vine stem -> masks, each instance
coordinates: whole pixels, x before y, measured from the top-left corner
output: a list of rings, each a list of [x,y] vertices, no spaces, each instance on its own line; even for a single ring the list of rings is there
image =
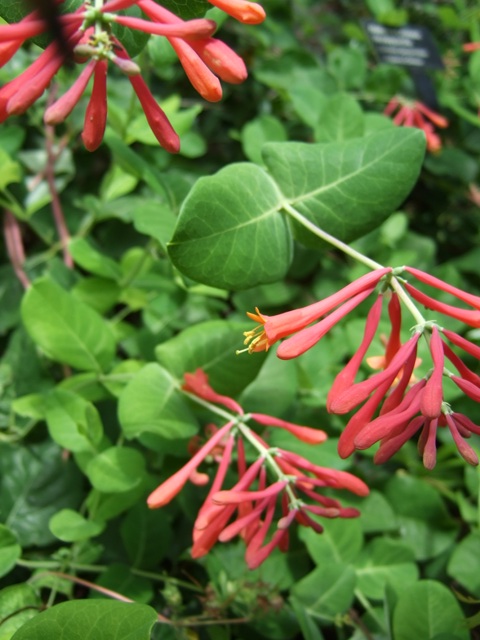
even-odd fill
[[[279,481],[287,481],[288,483],[285,488],[286,493],[288,494],[291,506],[296,507],[300,502],[290,486],[290,478],[284,474],[276,462],[272,453],[272,449],[264,447],[254,436],[251,429],[245,422],[251,418],[250,414],[232,414],[191,393],[181,389],[182,392],[197,403],[223,418],[228,422],[232,422],[235,426],[231,429],[238,429],[249,443],[258,451],[260,456],[265,460],[272,471],[277,477]]]
[[[25,255],[20,226],[17,219],[10,211],[6,210],[4,214],[4,236],[8,255],[17,278],[25,289],[29,288],[30,281],[23,267],[25,260]]]
[[[73,260],[68,250],[69,233],[59,195],[55,183],[55,163],[58,156],[54,152],[54,145],[55,131],[54,126],[45,124],[45,133],[47,160],[45,171],[45,175],[52,200],[51,206],[53,215],[61,243],[65,265],[69,268],[73,268]],[[54,101],[56,96],[56,86],[53,86],[49,94],[47,103],[47,107],[51,105]]]
[[[283,202],[282,207],[289,215],[316,236],[355,260],[374,270],[383,268],[383,265],[371,259],[335,237],[318,227],[287,202]],[[390,280],[390,284],[392,288],[413,316],[417,324],[424,325],[427,321],[413,302],[396,277],[394,275]]]
[[[351,257],[355,260],[374,270],[383,268],[383,265],[369,258],[333,236],[324,231],[310,221],[287,202],[282,203],[282,207],[289,215],[312,233],[329,244],[340,250],[347,255]]]

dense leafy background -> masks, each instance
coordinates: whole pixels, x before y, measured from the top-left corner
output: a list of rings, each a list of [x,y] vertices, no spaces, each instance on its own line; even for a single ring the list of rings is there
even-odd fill
[[[227,19],[219,33],[246,59],[251,75],[243,86],[226,87],[222,103],[206,104],[193,92],[167,43],[151,37],[137,59],[149,84],[181,136],[182,150],[175,158],[159,148],[125,77],[109,74],[109,123],[103,147],[90,156],[79,142],[86,97],[56,133],[55,179],[71,236],[68,247],[74,268],[64,265],[44,172],[47,159],[42,99],[24,116],[12,118],[0,126],[0,204],[19,219],[27,258],[24,268],[32,284],[24,293],[4,249],[0,269],[0,338],[2,345],[0,419],[0,640],[54,640],[93,637],[121,640],[188,638],[253,638],[465,640],[478,635],[480,588],[479,478],[477,469],[466,468],[448,437],[440,435],[438,463],[433,473],[423,470],[413,442],[384,467],[373,466],[370,452],[340,461],[335,446],[345,421],[326,413],[326,395],[333,378],[361,340],[366,307],[360,307],[319,344],[296,361],[280,362],[274,353],[235,357],[248,323],[244,313],[258,305],[265,314],[304,305],[330,294],[362,274],[364,270],[285,217],[286,204],[383,264],[411,264],[479,294],[479,261],[480,53],[464,54],[460,45],[480,37],[480,14],[475,2],[455,2],[266,0],[269,18],[262,26],[246,27]],[[323,536],[304,529],[293,534],[289,554],[276,553],[256,571],[246,569],[241,543],[220,545],[198,562],[189,557],[192,521],[206,491],[191,485],[167,508],[150,512],[144,502],[149,492],[188,459],[187,441],[215,417],[199,409],[178,390],[184,373],[203,367],[217,391],[238,397],[247,411],[259,411],[326,430],[330,440],[316,448],[298,443],[287,432],[272,435],[272,444],[309,456],[315,463],[352,471],[370,484],[371,496],[353,501],[363,513],[357,520],[326,522]],[[395,128],[381,112],[394,92],[415,96],[414,82],[403,68],[379,64],[361,26],[368,17],[392,26],[410,23],[429,26],[441,49],[446,68],[433,74],[439,110],[450,119],[441,153],[424,157],[423,135],[416,130]],[[24,47],[0,73],[4,83],[37,57],[37,47]],[[205,1],[167,3],[183,16],[203,14]],[[75,576],[134,601],[135,605],[116,601],[67,577]],[[451,399],[478,424],[480,409],[451,390]],[[15,21],[21,3],[2,3],[3,17]],[[58,93],[71,85],[71,69],[58,74]],[[467,336],[478,341],[478,329]]]

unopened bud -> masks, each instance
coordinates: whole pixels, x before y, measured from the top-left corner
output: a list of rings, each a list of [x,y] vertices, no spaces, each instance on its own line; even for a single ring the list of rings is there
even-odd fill
[[[121,58],[115,55],[110,58],[120,69],[124,73],[128,76],[135,76],[140,75],[141,71],[140,67],[134,62],[131,59]]]

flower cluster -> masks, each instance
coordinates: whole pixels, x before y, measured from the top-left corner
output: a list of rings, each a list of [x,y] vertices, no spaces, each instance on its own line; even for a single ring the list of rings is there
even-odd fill
[[[270,317],[257,313],[248,315],[261,324],[255,330],[245,332],[249,352],[267,350],[276,340],[289,336],[278,348],[280,358],[296,357],[317,343],[329,329],[372,292],[382,280],[382,286],[369,312],[362,341],[356,352],[334,381],[327,398],[327,408],[330,413],[343,414],[355,410],[339,440],[339,455],[346,458],[357,449],[365,449],[380,441],[380,446],[373,459],[378,463],[386,461],[412,436],[421,431],[418,444],[426,468],[432,469],[436,462],[436,435],[439,427],[448,427],[460,454],[470,464],[478,465],[478,456],[466,440],[472,433],[480,434],[480,426],[475,425],[468,417],[453,411],[444,394],[444,381],[451,380],[466,396],[480,403],[480,377],[466,365],[451,346],[480,361],[480,347],[454,332],[439,326],[436,321],[425,320],[417,309],[417,323],[410,338],[402,344],[401,335],[402,320],[401,300],[411,308],[414,300],[427,308],[461,321],[471,327],[480,328],[480,297],[468,293],[415,268],[403,267],[397,270],[387,268],[374,270],[326,299],[306,307]],[[374,367],[380,371],[356,383],[357,375],[377,332],[383,305],[387,298],[391,328],[390,335],[385,341],[385,355],[373,359]],[[471,308],[466,308],[441,302],[398,277],[403,271],[422,283],[453,296]],[[413,373],[421,361],[416,353],[421,336],[427,340],[433,368],[418,381]],[[456,369],[456,373],[450,370],[450,364]]]
[[[301,456],[280,448],[271,448],[263,438],[246,423],[253,422],[264,427],[285,429],[301,441],[314,445],[324,441],[327,435],[321,430],[295,424],[270,416],[257,413],[245,414],[241,406],[233,399],[216,393],[209,383],[207,375],[200,369],[193,374],[186,374],[183,389],[194,398],[225,407],[232,412],[230,419],[222,427],[208,426],[210,438],[201,447],[196,437],[191,444],[192,458],[177,472],[160,485],[148,498],[148,505],[152,508],[162,507],[175,497],[188,481],[201,485],[209,483],[209,475],[197,471],[202,462],[210,460],[219,465],[207,496],[195,520],[193,535],[192,557],[197,558],[206,554],[217,541],[225,542],[239,535],[246,543],[246,563],[252,569],[258,567],[276,547],[285,552],[289,543],[288,527],[294,522],[321,532],[323,528],[316,518],[356,517],[360,514],[356,509],[341,506],[339,501],[321,493],[322,488],[345,489],[361,496],[367,495],[369,490],[363,481],[346,472],[317,466]],[[226,489],[227,473],[233,473],[232,467],[236,468],[237,481]],[[247,463],[253,457],[255,462]]]
[[[387,105],[384,111],[386,115],[393,116],[393,123],[399,126],[415,127],[424,131],[427,143],[427,149],[431,152],[438,152],[441,148],[442,144],[440,138],[433,127],[446,128],[449,122],[442,116],[431,109],[421,102],[408,100],[400,96],[394,96]]]
[[[140,68],[131,59],[123,45],[111,29],[116,25],[166,37],[175,51],[191,83],[204,99],[217,102],[222,96],[221,80],[231,83],[241,83],[248,75],[243,60],[222,41],[212,37],[217,23],[206,19],[183,20],[153,0],[109,0],[105,3],[86,0],[77,10],[58,16],[65,42],[63,47],[58,41],[52,42],[24,72],[0,89],[0,123],[12,115],[24,113],[43,93],[66,60],[70,49],[75,62],[86,65],[69,90],[46,110],[44,118],[47,124],[57,124],[64,121],[80,99],[93,75],[93,87],[86,111],[82,138],[86,148],[92,152],[100,145],[105,131],[107,112],[107,71],[109,63],[113,63],[128,77],[145,113],[148,122],[159,143],[170,152],[179,152],[179,138],[140,75]],[[18,23],[0,26],[0,67],[10,60],[26,40],[46,32],[50,25],[35,10]],[[256,24],[265,19],[265,12],[259,4],[245,0],[209,0],[212,4],[243,23]],[[137,6],[148,19],[119,15],[114,12]]]

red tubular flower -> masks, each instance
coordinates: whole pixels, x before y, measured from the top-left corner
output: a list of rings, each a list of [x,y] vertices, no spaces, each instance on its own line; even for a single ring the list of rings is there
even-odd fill
[[[196,470],[201,463],[229,431],[232,427],[233,423],[229,422],[216,432],[208,441],[192,458],[189,462],[176,473],[160,485],[156,490],[151,493],[146,502],[150,508],[158,508],[167,504],[178,494],[189,479],[192,472]]]
[[[443,388],[444,358],[443,344],[438,332],[438,328],[434,325],[432,332],[430,343],[430,348],[434,369],[426,384],[422,394],[420,409],[423,416],[431,419],[438,418],[441,413],[443,398]]]
[[[341,311],[341,306],[333,320],[327,322],[318,329],[307,333],[302,332],[302,336],[297,341],[291,342],[283,349],[279,357],[288,358],[295,357],[315,344],[338,320],[349,312],[371,293],[382,278],[393,270],[389,267],[372,271],[351,283],[336,293],[322,300],[302,308],[286,312],[273,316],[262,315],[257,308],[255,313],[246,313],[250,318],[259,323],[259,326],[250,331],[244,332],[245,339],[243,344],[248,345],[248,353],[266,351],[277,341],[293,334],[303,329],[316,320],[329,313],[338,306],[350,301],[350,305]]]
[[[336,377],[331,388],[327,396],[327,410],[331,412],[332,403],[340,396],[353,384],[364,357],[374,337],[377,330],[381,315],[383,300],[383,295],[379,295],[376,301],[372,307],[367,317],[363,339],[359,347],[349,362]]]
[[[243,414],[243,409],[237,402],[230,397],[218,394],[210,385],[209,383],[207,374],[199,367],[193,374],[187,373],[183,376],[185,381],[181,388],[209,402],[217,404],[221,404],[236,413]]]
[[[106,84],[108,63],[102,59],[96,62],[94,70],[94,81],[92,93],[85,113],[85,117],[84,128],[82,134],[82,139],[87,150],[92,151],[96,150],[102,142],[106,126],[107,110],[107,99]]]
[[[268,415],[256,413],[251,413],[251,418],[260,424],[277,427],[287,430],[298,439],[309,444],[319,444],[323,442],[327,439],[327,435],[324,431],[294,424]]]
[[[407,266],[403,269],[412,275],[421,282],[440,290],[451,294],[467,304],[480,311],[480,297],[466,292],[435,277],[428,273],[412,267]]]
[[[56,101],[47,108],[44,115],[44,123],[52,125],[62,123],[71,112],[82,96],[91,77],[94,71],[97,61],[92,59],[85,67],[72,86]]]
[[[331,399],[330,406],[330,411],[334,413],[347,413],[367,399],[379,386],[388,383],[390,387],[409,359],[416,351],[420,333],[416,332],[397,352],[389,365],[382,371],[361,382],[354,384],[344,391],[340,396]]]
[[[188,43],[206,65],[223,81],[233,84],[238,84],[243,82],[247,77],[248,73],[244,61],[229,47],[225,43],[218,39],[210,37],[199,40],[193,40],[189,39]]]
[[[386,115],[393,116],[393,121],[396,126],[406,126],[419,128],[425,133],[427,144],[427,149],[432,152],[438,152],[441,148],[441,139],[436,133],[433,125],[440,128],[444,128],[448,126],[448,121],[442,116],[429,108],[421,102],[408,100],[400,96],[397,96],[391,99],[384,111]],[[397,111],[396,115],[393,114]]]
[[[266,14],[262,7],[257,3],[251,2],[248,0],[208,0],[211,4],[243,23],[250,24],[258,24],[264,21]]]
[[[179,152],[179,140],[164,113],[156,103],[144,81],[139,77],[140,69],[129,57],[124,48],[112,34],[110,26],[116,23],[128,29],[140,30],[146,33],[167,37],[176,51],[192,83],[203,97],[211,101],[220,100],[222,92],[218,76],[227,81],[235,83],[243,81],[247,74],[243,61],[221,41],[211,37],[216,28],[215,22],[204,18],[184,21],[152,0],[110,0],[101,8],[102,16],[90,11],[90,4],[86,2],[73,12],[60,16],[66,42],[75,54],[75,62],[90,61],[71,89],[45,113],[45,123],[57,124],[70,113],[81,97],[91,74],[95,74],[94,90],[88,108],[82,137],[89,151],[96,149],[101,141],[100,134],[105,128],[103,121],[107,111],[102,95],[104,87],[103,77],[107,61],[111,60],[128,76],[144,110],[151,129],[162,146],[172,153]],[[0,89],[0,123],[10,115],[24,113],[43,93],[65,60],[65,53],[53,42],[25,72]],[[35,11],[16,24],[0,25],[0,66],[9,60],[26,40],[47,31],[48,25]],[[260,5],[242,0],[223,1],[230,14],[245,22],[257,23],[266,16]],[[111,13],[134,5],[138,5],[151,20]]]
[[[466,52],[473,52],[479,50],[480,50],[480,42],[470,42],[472,43],[467,43],[463,45],[462,49]]]
[[[286,429],[302,441],[317,445],[325,439],[324,432],[258,413],[245,415],[242,408],[232,399],[217,393],[209,384],[205,373],[198,369],[194,374],[186,374],[184,389],[205,401],[223,405],[236,411],[238,417],[217,430],[211,428],[212,436],[199,450],[198,437],[190,451],[195,453],[187,464],[159,486],[148,498],[148,505],[153,508],[167,504],[181,489],[189,479],[204,485],[206,474],[198,472],[198,467],[207,457],[219,464],[211,487],[194,523],[192,557],[197,558],[206,554],[217,541],[224,542],[238,535],[246,542],[246,562],[251,569],[260,565],[276,547],[285,552],[289,545],[288,527],[295,521],[304,526],[311,526],[316,532],[323,529],[308,513],[322,517],[356,517],[360,513],[355,509],[342,507],[338,500],[320,494],[321,488],[343,489],[362,496],[367,495],[368,487],[359,479],[346,472],[317,466],[301,456],[282,449],[273,449],[257,434],[247,426],[246,421],[251,420],[269,427]],[[225,486],[235,447],[237,451],[237,463],[238,481],[231,487]],[[244,446],[247,441],[258,457],[248,466]]]
[[[197,36],[193,39],[189,37],[182,39],[175,37],[167,37],[170,43],[174,49],[190,81],[196,90],[207,100],[215,102],[221,99],[222,91],[220,83],[215,74],[227,81],[239,82],[246,78],[246,70],[242,60],[225,45],[214,38]],[[151,19],[169,25],[177,25],[182,22],[180,18],[151,0],[139,0],[138,5]]]
[[[404,283],[403,285],[410,295],[418,302],[427,308],[441,313],[448,316],[459,320],[470,326],[477,328],[480,328],[480,310],[465,310],[439,301],[423,293],[408,283]]]
[[[478,464],[478,458],[473,450],[463,439],[472,433],[480,433],[480,429],[464,416],[452,412],[448,404],[444,403],[443,388],[443,378],[446,374],[464,393],[475,401],[480,402],[480,376],[470,370],[442,339],[440,334],[445,332],[434,325],[431,329],[430,350],[433,363],[433,371],[425,378],[416,383],[403,395],[407,387],[407,380],[410,376],[414,365],[414,353],[411,354],[398,385],[385,400],[379,416],[372,419],[384,393],[386,384],[379,387],[363,406],[351,419],[339,441],[339,452],[341,456],[349,455],[356,449],[365,449],[380,441],[380,446],[373,459],[377,464],[385,462],[405,444],[407,440],[421,430],[418,442],[418,448],[423,457],[424,466],[432,470],[436,463],[436,436],[438,428],[448,426],[460,454],[469,464]],[[447,330],[445,335],[455,344],[477,358],[480,353],[480,349],[463,338]],[[459,375],[454,375],[444,368],[445,357],[457,368]]]

